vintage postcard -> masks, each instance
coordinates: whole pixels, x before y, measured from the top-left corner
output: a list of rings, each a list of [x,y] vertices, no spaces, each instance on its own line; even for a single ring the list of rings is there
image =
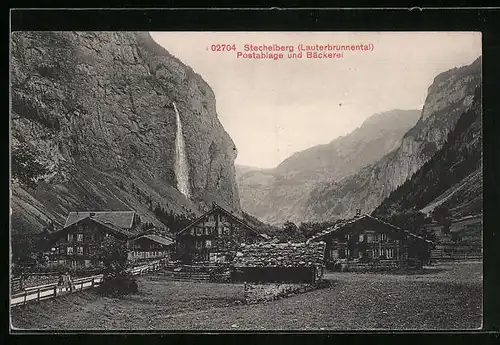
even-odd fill
[[[483,324],[483,289],[482,51],[481,32],[241,32],[15,31],[10,36],[10,171],[11,181],[10,258],[10,318],[12,331],[148,331],[233,331],[480,330]]]

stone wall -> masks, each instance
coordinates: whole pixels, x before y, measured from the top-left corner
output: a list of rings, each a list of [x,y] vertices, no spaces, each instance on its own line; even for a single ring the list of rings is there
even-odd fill
[[[244,291],[245,301],[249,304],[262,302],[267,301],[272,301],[281,298],[312,290],[314,287],[309,284],[279,284],[245,284]]]

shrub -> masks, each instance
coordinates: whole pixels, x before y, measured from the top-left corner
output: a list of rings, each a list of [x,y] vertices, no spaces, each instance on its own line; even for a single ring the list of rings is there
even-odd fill
[[[128,271],[129,266],[128,261],[128,249],[125,241],[119,240],[112,237],[106,237],[101,243],[99,249],[95,254],[95,259],[103,264],[103,282],[100,286],[99,291],[104,294],[114,296],[137,292],[138,288],[137,284],[135,280]]]
[[[117,296],[134,293],[137,293],[138,289],[137,283],[135,279],[132,275],[125,273],[109,273],[104,276],[104,282],[99,287],[99,292],[105,295],[116,297]]]

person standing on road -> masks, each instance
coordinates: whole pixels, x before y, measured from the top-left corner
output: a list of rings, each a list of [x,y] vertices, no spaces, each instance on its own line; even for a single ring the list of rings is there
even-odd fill
[[[70,292],[74,291],[73,290],[73,286],[71,277],[69,273],[68,274],[68,283],[70,288]]]

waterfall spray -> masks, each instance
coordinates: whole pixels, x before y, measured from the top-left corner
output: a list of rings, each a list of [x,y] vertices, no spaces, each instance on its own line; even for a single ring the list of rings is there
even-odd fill
[[[172,102],[176,115],[176,121],[177,127],[175,143],[175,170],[174,168],[177,184],[177,189],[188,198],[190,198],[189,177],[189,168],[187,159],[186,154],[184,138],[182,128],[182,123],[180,118],[179,113],[174,102]]]

